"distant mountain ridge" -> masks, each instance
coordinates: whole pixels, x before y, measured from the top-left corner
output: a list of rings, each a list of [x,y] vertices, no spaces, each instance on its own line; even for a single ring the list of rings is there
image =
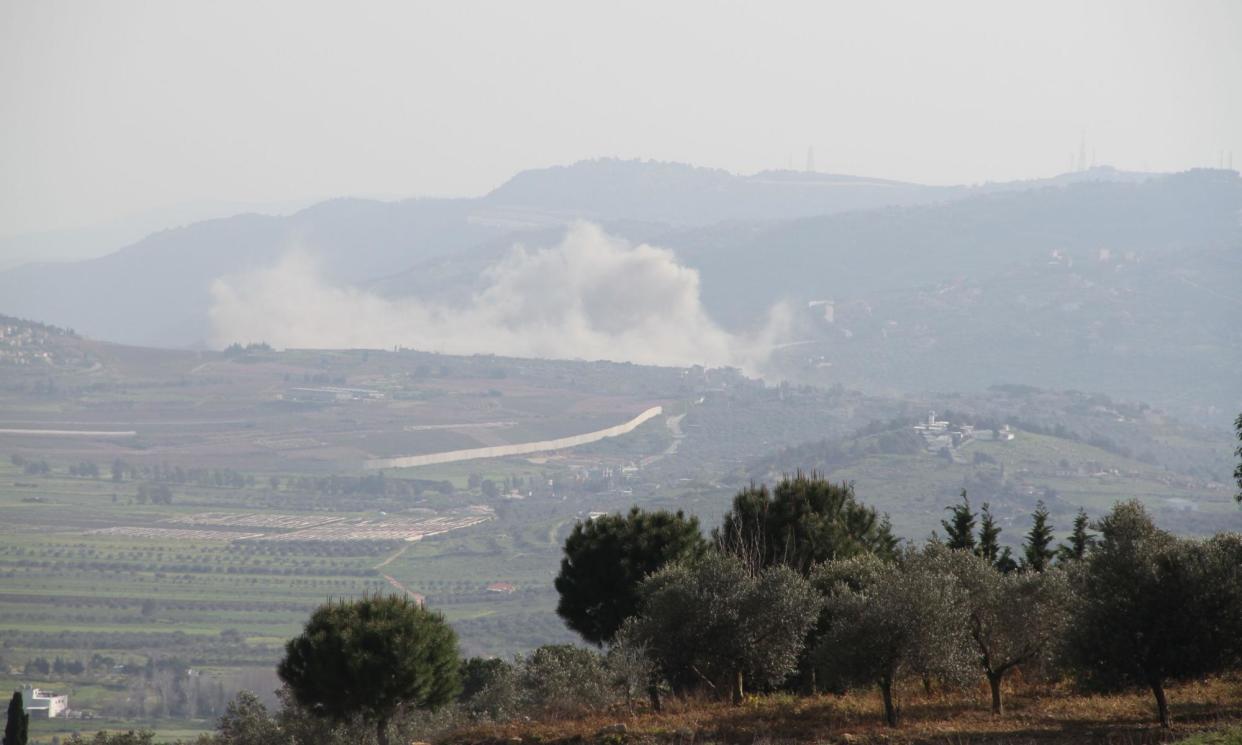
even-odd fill
[[[271,264],[286,251],[297,249],[314,255],[334,282],[361,285],[402,273],[426,261],[450,259],[475,246],[510,244],[528,233],[536,237],[557,232],[572,219],[651,225],[635,232],[646,238],[663,232],[654,226],[690,228],[720,221],[777,220],[883,207],[931,203],[959,198],[995,187],[936,187],[852,176],[773,171],[747,176],[681,164],[602,159],[522,172],[484,197],[468,199],[415,199],[392,202],[358,199],[331,199],[284,217],[237,215],[158,232],[114,253],[96,259],[53,265],[37,263],[0,272],[0,311],[75,327],[96,338],[159,346],[200,345],[206,338],[210,283],[219,277]],[[1104,180],[1132,178],[1118,172],[1098,170]],[[1041,181],[994,188],[1037,188]],[[381,284],[400,292],[401,282]]]
[[[599,222],[609,234],[670,249],[681,263],[699,272],[703,302],[711,317],[733,330],[756,326],[772,304],[783,301],[803,309],[811,300],[836,302],[844,323],[799,328],[833,372],[815,381],[945,390],[1011,380],[1104,390],[1163,404],[1185,402],[1196,412],[1242,404],[1228,370],[1242,369],[1242,334],[1231,321],[1242,308],[1242,180],[1232,171],[1203,170],[1167,175],[1128,173],[1103,167],[1042,180],[974,186],[928,186],[852,176],[774,171],[745,176],[679,164],[603,159],[523,172],[483,197],[465,199],[329,200],[284,217],[240,215],[159,232],[108,256],[78,263],[30,265],[0,273],[0,312],[72,327],[93,338],[148,346],[193,347],[209,339],[210,286],[218,278],[272,266],[289,250],[309,254],[334,286],[354,286],[389,298],[415,295],[451,305],[471,297],[486,269],[516,243],[537,247],[558,244],[568,223],[581,218]],[[977,311],[938,300],[945,287],[979,301]],[[1073,355],[1090,353],[1101,365],[1084,378]],[[1164,389],[1178,379],[1179,360],[1192,362],[1185,390]],[[949,351],[954,358],[980,361],[965,374],[943,357]],[[1042,332],[1039,319],[1056,320],[1057,332]],[[1065,262],[1060,274],[1049,274],[1048,263]]]
[[[724,221],[780,220],[886,207],[936,203],[997,191],[1025,190],[1085,181],[1138,182],[1153,176],[1101,167],[1046,179],[968,186],[936,186],[860,176],[774,169],[749,175],[676,163],[610,159],[595,159],[569,165],[523,171],[482,198],[488,205],[539,210],[553,205],[581,216],[597,219],[630,219],[681,225],[707,225]]]

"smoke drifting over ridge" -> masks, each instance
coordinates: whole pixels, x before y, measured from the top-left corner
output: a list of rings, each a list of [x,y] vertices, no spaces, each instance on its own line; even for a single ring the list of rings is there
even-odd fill
[[[774,344],[786,336],[790,315],[780,306],[773,309],[765,329],[751,337],[730,333],[711,320],[701,303],[698,271],[680,265],[671,251],[644,244],[634,246],[607,235],[595,225],[581,222],[572,226],[559,246],[531,251],[518,246],[484,274],[482,288],[462,307],[430,303],[414,298],[390,299],[353,288],[331,286],[320,274],[312,258],[293,251],[272,267],[214,281],[210,314],[213,342],[221,346],[237,341],[265,341],[279,347],[332,348],[386,348],[399,346],[452,354],[492,353],[507,356],[625,361],[643,364],[733,366],[756,372]]]

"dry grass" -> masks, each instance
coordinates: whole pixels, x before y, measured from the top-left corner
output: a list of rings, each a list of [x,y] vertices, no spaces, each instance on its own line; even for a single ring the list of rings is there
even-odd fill
[[[1019,684],[1007,690],[1006,715],[991,717],[986,684],[977,690],[924,693],[920,687],[907,687],[900,696],[902,723],[896,730],[883,726],[879,693],[859,692],[841,696],[798,697],[783,695],[756,697],[737,707],[706,699],[668,701],[663,712],[597,712],[575,719],[479,725],[460,729],[443,738],[444,745],[539,744],[597,742],[612,745],[627,743],[667,743],[671,745],[707,745],[711,743],[737,743],[747,745],[781,745],[787,743],[868,743],[960,745],[1003,743],[1139,745],[1166,742],[1242,722],[1242,677],[1172,685],[1168,691],[1175,727],[1167,733],[1154,724],[1154,702],[1147,690],[1105,695],[1078,695],[1066,686]],[[627,725],[625,734],[599,734],[602,728],[619,723]]]

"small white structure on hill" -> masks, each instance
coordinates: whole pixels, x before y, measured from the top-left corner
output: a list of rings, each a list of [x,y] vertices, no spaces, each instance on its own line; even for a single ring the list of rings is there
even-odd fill
[[[31,718],[55,718],[61,716],[68,708],[68,695],[58,695],[50,691],[38,688],[24,688],[23,697],[25,707]]]
[[[975,439],[976,435],[974,426],[969,424],[960,424],[955,426],[949,421],[936,419],[935,411],[930,411],[926,420],[914,425],[912,429],[917,433],[922,436],[928,451],[936,451],[943,447],[956,448]]]
[[[916,431],[925,434],[937,434],[945,432],[949,426],[949,422],[944,420],[937,420],[934,409],[929,412],[926,423],[917,424],[912,428]]]

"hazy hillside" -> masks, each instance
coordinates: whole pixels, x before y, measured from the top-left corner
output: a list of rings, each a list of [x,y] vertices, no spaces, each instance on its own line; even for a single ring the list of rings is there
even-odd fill
[[[1242,303],[1236,288],[1242,280],[1242,181],[1232,172],[1198,171],[1146,179],[1110,172],[1116,181],[1091,181],[1086,173],[1061,178],[1065,185],[1016,191],[1001,189],[942,204],[877,209],[803,219],[661,229],[658,223],[606,223],[607,231],[673,249],[679,260],[699,271],[704,307],[714,319],[738,331],[761,324],[769,308],[784,301],[795,311],[795,325],[773,365],[779,375],[817,384],[842,384],[876,392],[976,390],[1003,382],[1103,391],[1223,423],[1242,405],[1233,370],[1242,368],[1242,332],[1233,321]],[[439,257],[375,284],[384,293],[464,298],[473,290],[484,269],[503,255],[513,237],[506,236],[463,253]],[[557,227],[522,234],[526,245],[553,246],[564,233]],[[679,172],[684,176],[708,180],[715,173]]]
[[[926,441],[911,427],[927,415],[873,423],[843,438],[828,438],[781,449],[750,461],[740,482],[769,482],[795,470],[816,471],[834,480],[855,482],[860,493],[892,516],[903,535],[917,536],[938,528],[946,496],[965,487],[976,503],[989,502],[1004,528],[1015,530],[1004,539],[1015,546],[1038,501],[1044,501],[1056,526],[1064,531],[1079,508],[1102,514],[1118,499],[1141,498],[1162,521],[1181,533],[1208,534],[1237,518],[1226,479],[1231,462],[1228,451],[1216,447],[1209,432],[1168,419],[1143,405],[1126,405],[1098,395],[1033,390],[1015,386],[978,395],[939,400],[940,405],[954,407],[937,412],[938,420],[950,422],[949,430],[966,422],[979,434],[954,445]],[[995,439],[993,431],[1008,426],[1012,439]]]
[[[702,275],[704,304],[716,319],[731,325],[753,324],[772,304],[787,300],[804,315],[796,346],[783,352],[786,373],[808,381],[863,386],[870,390],[972,390],[1003,381],[1104,391],[1175,408],[1188,415],[1225,417],[1242,406],[1233,371],[1242,369],[1242,335],[1233,320],[1242,308],[1242,221],[1242,181],[1233,173],[1201,171],[1156,178],[1139,184],[1092,183],[981,197],[935,206],[879,210],[772,224],[743,231],[720,228],[680,232],[663,240]],[[831,319],[824,315],[824,304],[808,310],[810,301],[831,301]]]
[[[200,345],[206,338],[210,283],[219,277],[271,265],[290,250],[317,257],[325,274],[338,284],[374,284],[381,293],[451,292],[515,242],[530,238],[535,245],[552,240],[569,220],[594,219],[631,239],[656,240],[663,232],[658,225],[697,226],[727,218],[727,227],[688,236],[680,242],[694,263],[700,246],[725,238],[718,255],[754,250],[734,239],[748,232],[731,223],[740,220],[770,220],[826,215],[842,211],[943,201],[997,189],[1029,190],[1046,182],[1032,181],[982,187],[932,187],[867,178],[791,172],[768,172],[747,176],[678,164],[603,159],[523,172],[483,198],[449,200],[420,199],[389,203],[356,199],[331,200],[285,217],[241,215],[159,232],[113,254],[79,263],[35,264],[0,272],[0,311],[75,327],[95,337],[127,343],[179,346]],[[1098,169],[1075,177],[1114,181],[1142,177]],[[727,296],[733,291],[705,273],[706,296]],[[746,321],[737,311],[720,312],[725,320]],[[728,273],[728,262],[703,268]],[[404,273],[409,276],[389,282],[383,278]],[[427,273],[420,263],[436,260]],[[791,225],[794,233],[808,228]]]
[[[536,248],[557,245],[572,218],[594,218],[608,234],[672,249],[678,262],[698,271],[703,310],[716,322],[737,333],[761,326],[772,306],[786,302],[795,316],[771,370],[784,377],[821,384],[841,383],[878,392],[979,389],[1002,381],[1098,390],[1174,408],[1181,414],[1221,419],[1242,405],[1231,371],[1242,368],[1242,332],[1231,321],[1242,304],[1236,290],[1242,277],[1242,182],[1235,172],[1203,170],[1157,177],[1098,168],[1049,180],[966,188],[928,187],[870,179],[784,172],[744,176],[676,164],[600,160],[522,173],[483,198],[457,200],[331,200],[286,217],[243,215],[158,233],[110,256],[74,264],[29,266],[0,273],[3,311],[72,327],[98,339],[174,347],[202,345],[208,338],[213,281],[271,267],[292,251],[313,257],[326,287],[356,287],[384,298],[414,297],[439,304],[433,312],[451,315],[470,301],[490,267],[518,244]],[[321,300],[298,289],[266,289],[285,293],[283,310],[299,317]],[[417,345],[417,336],[374,343]],[[393,307],[390,322],[401,325],[404,309]],[[730,219],[713,225],[696,224],[722,214]],[[637,297],[645,288],[630,284],[626,292]]]
[[[455,251],[503,232],[501,228],[470,220],[469,201],[417,200],[388,203],[370,200],[340,199],[315,205],[288,217],[241,215],[160,232],[113,254],[85,262],[52,265],[35,264],[0,273],[0,296],[5,312],[73,327],[92,336],[116,342],[178,347],[200,344],[206,339],[210,284],[217,278],[273,264],[288,251],[300,251],[317,259],[325,273],[342,283],[356,283],[400,270],[437,254]]]
[[[1030,259],[1049,260],[1053,250],[1090,252],[1095,260],[1103,249],[1120,259],[1128,252],[1141,252],[1144,258],[1205,248],[1242,248],[1242,181],[1234,172],[1200,171],[1165,176],[1136,184],[1095,182],[988,195],[931,206],[877,210],[782,222],[740,230],[729,226],[677,233],[661,240],[702,273],[705,300],[718,318],[727,323],[746,323],[776,299],[853,298],[871,293],[925,286],[944,280],[985,278]]]

